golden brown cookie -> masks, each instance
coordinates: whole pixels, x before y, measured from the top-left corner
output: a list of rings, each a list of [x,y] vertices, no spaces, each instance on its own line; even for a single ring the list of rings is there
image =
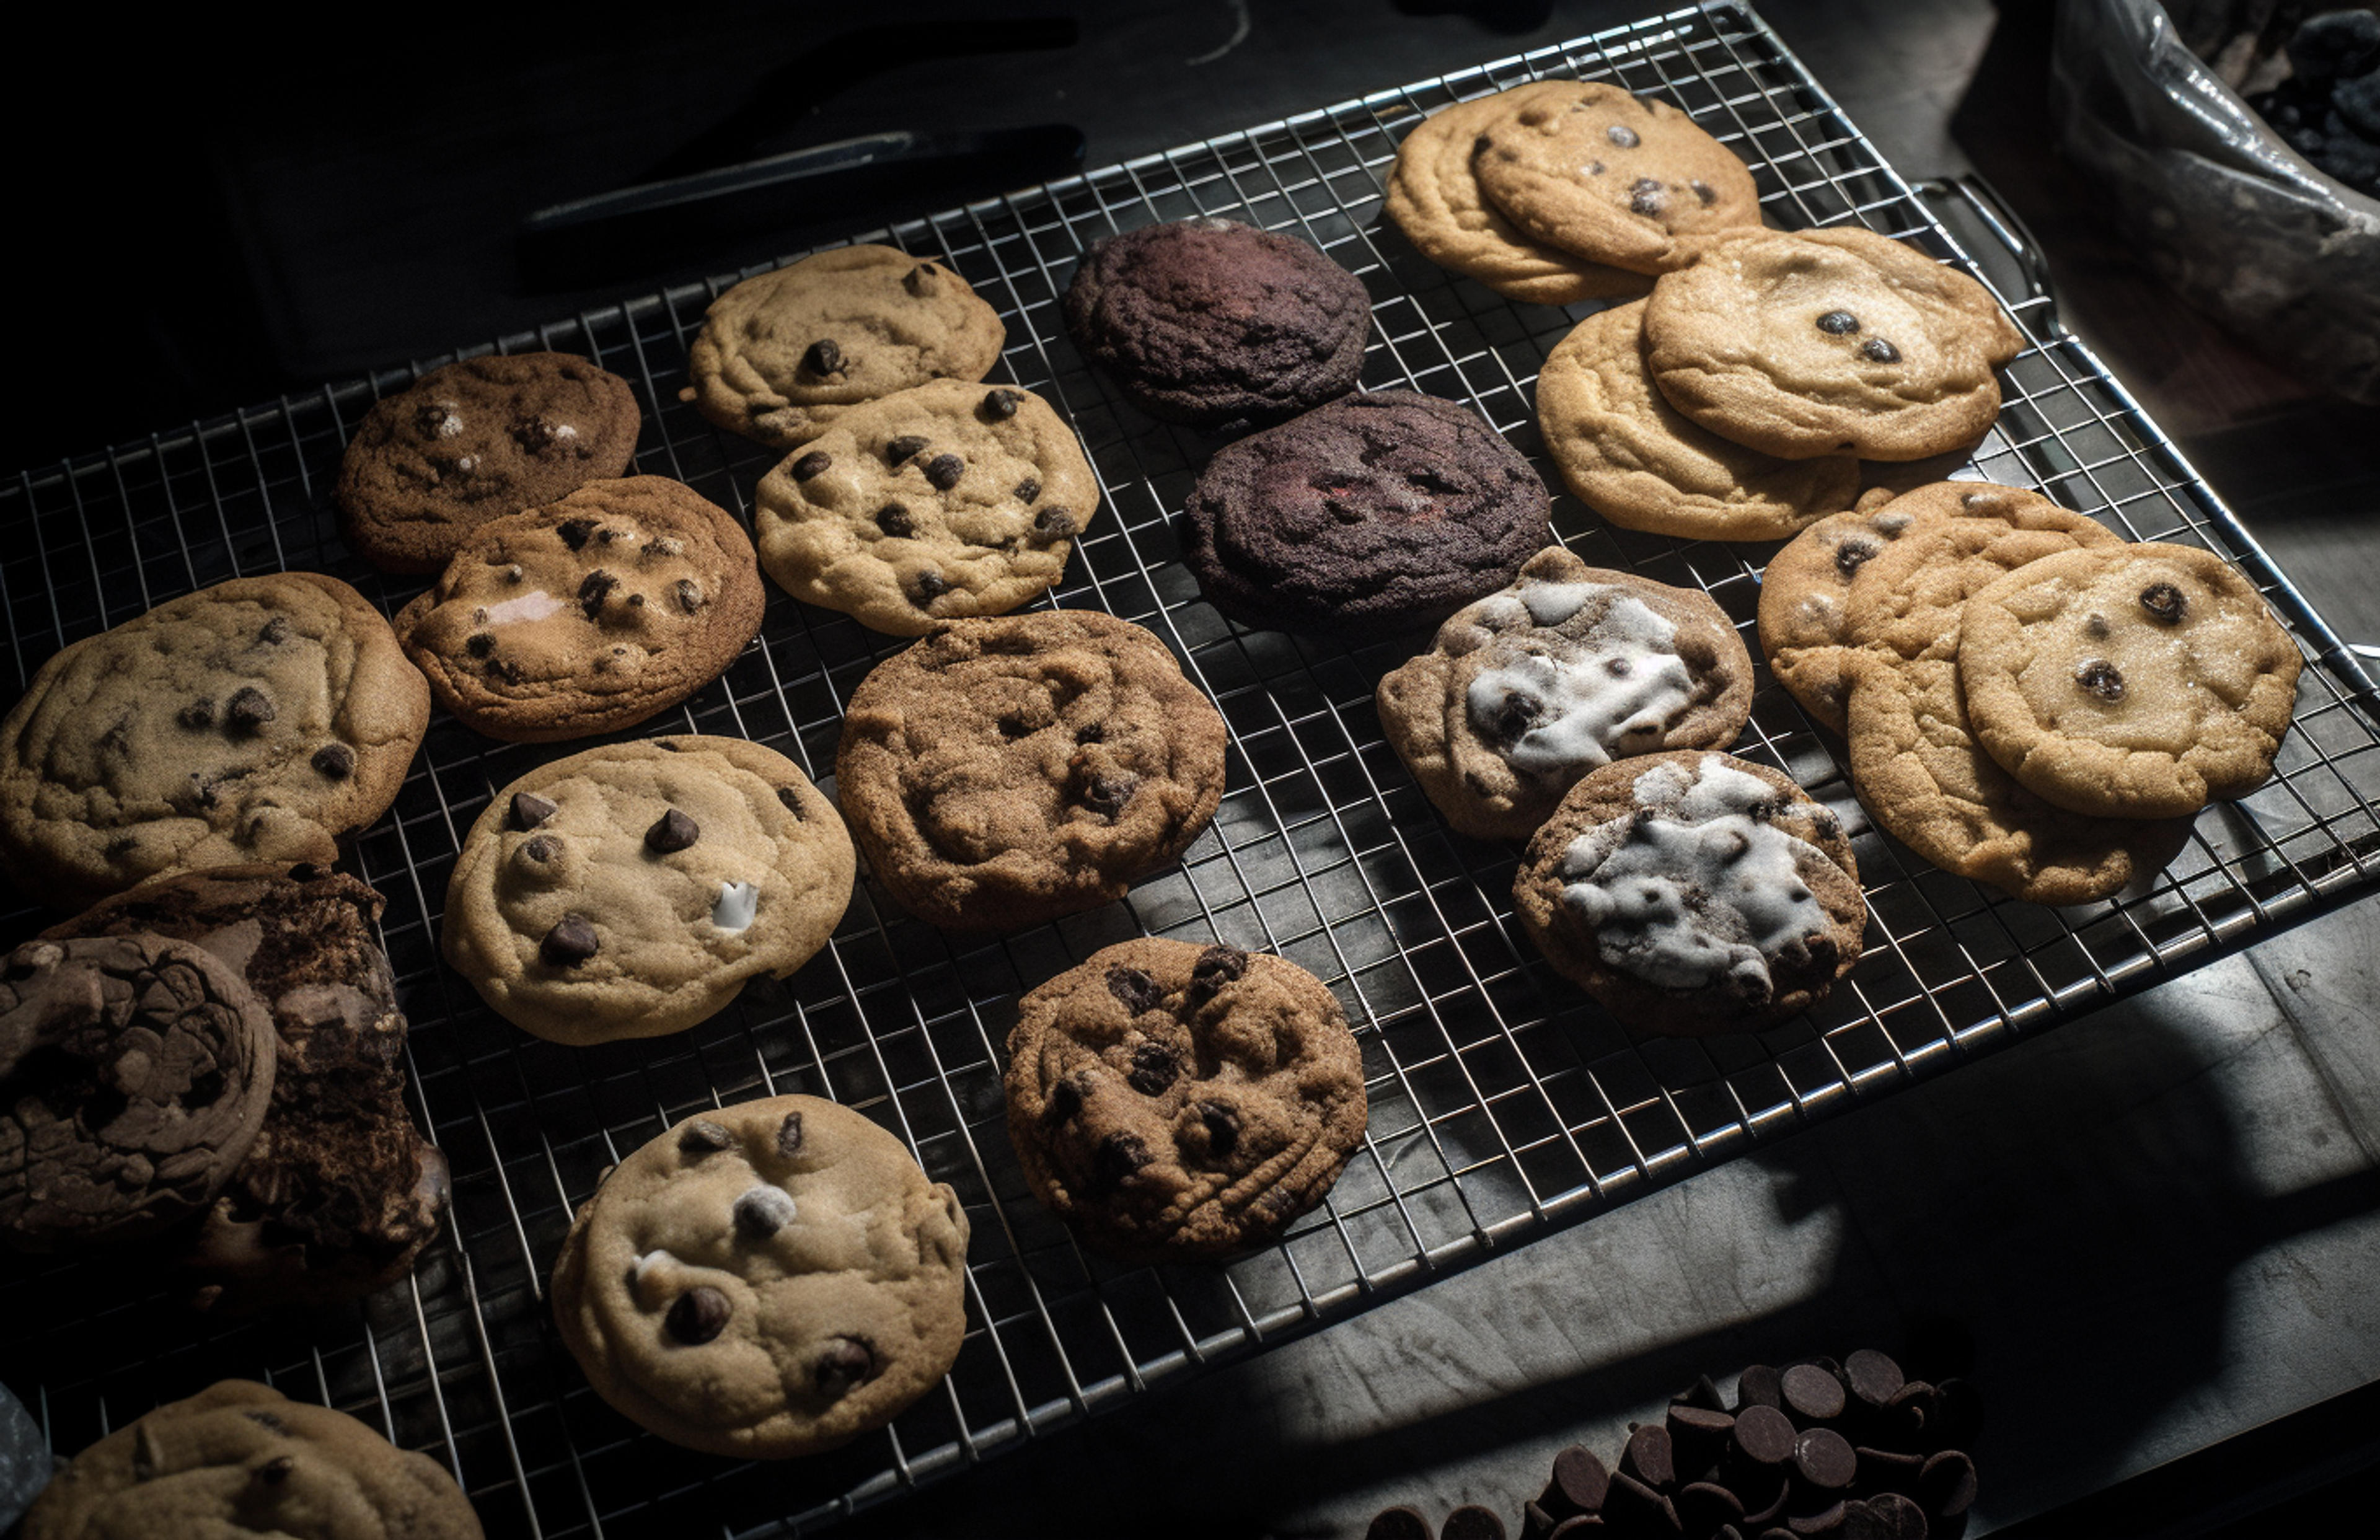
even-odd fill
[[[1763,570],[1756,619],[1758,639],[1775,678],[1816,722],[1839,734],[1845,733],[1853,660],[1858,649],[1849,627],[1849,592],[1859,570],[1888,542],[1903,536],[1916,522],[1915,513],[1891,509],[1889,498],[1872,507],[1864,496],[1854,509],[1820,519],[1786,544]]]

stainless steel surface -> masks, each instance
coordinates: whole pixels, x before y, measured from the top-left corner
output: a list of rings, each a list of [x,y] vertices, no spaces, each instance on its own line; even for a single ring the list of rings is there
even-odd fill
[[[2007,410],[1969,472],[2038,487],[2136,538],[2188,540],[2242,560],[2313,655],[2280,780],[2243,804],[2210,812],[2173,868],[2118,903],[2053,912],[2004,900],[1926,867],[1871,831],[1856,840],[1872,910],[1868,956],[1819,1014],[1766,1034],[1694,1043],[1633,1039],[1544,967],[1511,924],[1512,851],[1451,836],[1380,738],[1370,692],[1405,644],[1355,650],[1229,627],[1196,598],[1171,525],[1207,446],[1117,405],[1058,325],[1056,301],[1087,242],[1145,221],[1220,212],[1305,236],[1366,281],[1376,318],[1364,382],[1464,399],[1536,454],[1530,382],[1575,315],[1513,306],[1418,259],[1379,218],[1380,181],[1401,134],[1428,110],[1534,77],[1604,78],[1679,102],[1754,166],[1772,225],[1863,223],[1956,261],[1967,256],[1764,26],[1735,6],[1687,11],[895,228],[889,239],[956,266],[1008,320],[1002,377],[1049,394],[1082,430],[1108,498],[1057,601],[1110,610],[1163,635],[1232,725],[1231,787],[1212,831],[1124,904],[984,945],[956,945],[864,891],[825,956],[685,1037],[577,1051],[528,1039],[488,1013],[436,957],[438,905],[458,837],[496,788],[553,751],[491,745],[440,717],[393,815],[357,843],[355,867],[392,898],[383,933],[415,1029],[412,1069],[423,1113],[456,1170],[453,1231],[410,1283],[357,1314],[189,1329],[152,1290],[73,1263],[0,1282],[0,1307],[51,1329],[17,1335],[0,1361],[63,1449],[223,1374],[246,1374],[355,1412],[456,1469],[497,1535],[807,1529],[1247,1352],[1279,1343],[1957,1064],[2367,890],[2380,848],[2380,740],[2325,629],[2037,292],[2003,295],[2035,345],[2009,369]],[[795,1088],[833,1097],[878,1117],[962,1193],[975,1224],[968,1340],[951,1379],[882,1434],[795,1466],[737,1466],[673,1449],[607,1411],[552,1333],[540,1291],[570,1212],[618,1156],[696,1108]],[[997,1057],[1017,992],[1109,941],[1145,932],[1271,948],[1320,973],[1358,1022],[1370,1077],[1372,1132],[1336,1192],[1281,1245],[1220,1270],[1126,1268],[1086,1255],[1028,1197],[1005,1139]],[[22,679],[54,649],[204,582],[289,566],[343,575],[391,609],[412,591],[367,572],[337,544],[327,496],[346,432],[375,395],[413,377],[398,370],[83,460],[0,491],[0,605]],[[757,644],[713,686],[642,732],[733,732],[828,770],[847,691],[898,643],[779,596]],[[638,468],[679,477],[739,512],[771,457],[679,403],[685,346],[730,274],[499,342],[584,351],[635,382],[650,415]],[[1565,496],[1555,527],[1587,560],[1706,588],[1749,636],[1765,549],[1684,543],[1610,529]],[[1858,822],[1836,745],[1764,679],[1742,754],[1781,767]]]

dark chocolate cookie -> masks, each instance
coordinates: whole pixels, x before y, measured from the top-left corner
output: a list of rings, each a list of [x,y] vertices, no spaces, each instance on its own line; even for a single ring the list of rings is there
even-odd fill
[[[1245,624],[1366,639],[1438,624],[1460,607],[1511,584],[1520,566],[1549,541],[1548,491],[1529,463],[1476,414],[1458,403],[1390,390],[1351,397],[1220,449],[1199,478],[1188,501],[1185,558],[1215,608]]]
[[[370,932],[385,901],[356,878],[311,867],[255,865],[214,868],[152,880],[52,929],[44,940],[151,932],[200,945],[237,973],[267,1009],[279,1039],[277,1073],[261,1131],[176,1260],[190,1276],[202,1305],[243,1311],[285,1304],[325,1304],[362,1297],[402,1277],[437,1231],[449,1189],[445,1158],[419,1133],[406,1107],[402,1057],[407,1025],[397,1005],[389,966]]]
[[[1115,382],[1128,400],[1153,417],[1210,429],[1270,424],[1348,393],[1357,384],[1369,327],[1369,298],[1362,282],[1305,241],[1224,219],[1203,217],[1133,229],[1097,242],[1082,259],[1062,302],[1065,322],[1077,346]]]

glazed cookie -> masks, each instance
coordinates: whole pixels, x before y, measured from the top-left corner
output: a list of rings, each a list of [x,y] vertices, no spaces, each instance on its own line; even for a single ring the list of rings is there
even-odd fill
[[[706,418],[722,427],[783,451],[815,438],[852,406],[935,380],[980,381],[1000,357],[1006,331],[996,311],[951,269],[882,245],[860,245],[824,251],[738,284],[713,301],[689,353],[690,396]]]
[[[774,581],[799,599],[851,614],[874,629],[896,635],[921,636],[941,620],[1007,612],[1049,589],[1062,575],[1075,536],[1088,526],[1099,503],[1099,485],[1072,429],[1038,396],[1019,388],[941,380],[856,406],[765,476],[758,488],[756,527],[762,562]]]
[[[398,612],[394,630],[441,704],[472,730],[510,742],[546,742],[587,736],[630,726],[681,702],[722,673],[759,631],[766,599],[750,541],[732,515],[677,481],[659,476],[593,482],[550,504],[492,522],[475,532],[435,586]]]
[[[1488,200],[1532,240],[1640,274],[1664,273],[1683,259],[1681,238],[1760,224],[1759,195],[1750,172],[1739,158],[1668,102],[1633,96],[1620,87],[1598,82],[1549,82],[1481,127],[1473,171]]]
[[[1531,841],[1513,889],[1516,915],[1548,962],[1625,1023],[1643,1030],[1688,1037],[1765,1028],[1816,1005],[1859,958],[1867,914],[1850,843],[1837,818],[1779,772],[1721,754],[1668,753],[1606,765],[1578,783]]]
[[[1858,661],[1848,714],[1851,763],[1858,794],[1878,827],[1940,868],[1992,886],[2021,900],[2052,905],[2078,904],[2107,898],[2170,863],[2189,838],[2189,819],[2144,820],[2095,818],[2057,808],[2020,785],[1975,743],[1954,660],[1907,661],[1872,651]]]
[[[2011,572],[1968,600],[1957,663],[1977,738],[1990,756],[2035,795],[2071,811],[2133,818],[2176,818],[2194,813],[2209,800],[2241,797],[2267,781],[2290,721],[2302,657],[2253,587],[2221,558],[2204,550],[2164,544],[2138,544],[2057,554]]]
[[[1219,712],[1184,676],[1171,651],[1148,630],[1095,611],[1054,611],[950,624],[873,670],[851,697],[835,763],[839,798],[870,868],[905,909],[933,925],[959,931],[1011,930],[1123,898],[1131,881],[1176,860],[1214,815],[1223,787],[1225,729]]]
[[[752,976],[790,976],[823,946],[843,916],[852,892],[856,857],[840,817],[792,761],[747,739],[687,735],[612,745],[546,763],[504,788],[472,825],[450,879],[441,935],[445,956],[498,1013],[534,1035],[574,1046],[684,1031],[724,1008]]]
[[[1353,396],[1220,449],[1193,487],[1186,507],[1184,559],[1217,610],[1245,625],[1366,640],[1436,624],[1464,603],[1508,585],[1522,564],[1548,541],[1549,496],[1529,462],[1472,409],[1452,402],[1401,390]]]
[[[237,972],[268,1010],[278,1039],[278,1067],[263,1123],[254,1142],[176,1259],[202,1305],[241,1312],[285,1304],[321,1305],[360,1298],[404,1276],[437,1231],[449,1191],[447,1163],[417,1129],[406,1107],[402,1060],[407,1026],[371,928],[385,905],[382,895],[352,877],[306,867],[250,866],[210,868],[147,882],[45,933],[46,940],[148,932],[194,943]]]
[[[1507,297],[1529,303],[1563,306],[1588,300],[1639,296],[1650,286],[1645,275],[1591,261],[1528,239],[1483,196],[1472,165],[1479,132],[1487,124],[1548,90],[1561,91],[1560,83],[1536,82],[1441,109],[1407,132],[1387,179],[1385,212],[1420,252],[1439,266],[1474,277]]]
[[[333,863],[339,838],[374,821],[395,797],[428,722],[429,691],[379,612],[348,585],[310,573],[231,580],[168,602],[53,656],[0,727],[0,865],[29,898],[72,909],[168,870],[262,860]]]
[[[0,1243],[19,1251],[41,1252],[116,1243],[160,1232],[204,1209],[253,1144],[273,1089],[275,1064],[272,1019],[237,974],[198,947],[152,934],[25,943],[0,961]]]
[[[225,1379],[188,1399],[161,1406],[88,1448],[50,1484],[27,1515],[22,1540],[231,1540],[239,1535],[304,1536],[310,1540],[480,1540],[483,1532],[472,1508],[445,1467],[424,1454],[398,1449],[366,1424],[335,1410],[289,1400],[262,1383]]]
[[[1876,502],[1863,496],[1859,507],[1818,520],[1785,545],[1762,572],[1755,626],[1762,649],[1777,680],[1815,721],[1840,734],[1848,731],[1848,705],[1857,651],[1847,616],[1851,586],[1868,560],[1914,526],[1917,512],[1892,508],[1889,497]]]
[[[485,522],[560,498],[589,480],[622,476],[633,461],[641,418],[629,383],[578,357],[541,352],[468,358],[431,372],[404,392],[376,401],[358,426],[343,457],[336,494],[346,540],[377,568],[396,573],[438,572]]]
[[[1653,385],[1641,351],[1643,302],[1601,311],[1576,327],[1549,355],[1538,377],[1536,406],[1546,445],[1572,491],[1591,509],[1619,527],[1685,539],[1765,540],[1787,539],[1821,518],[1850,509],[1857,491],[1858,464],[1847,455],[1788,461],[1754,452],[1697,426],[1672,408]]]
[[[1524,839],[1540,825],[1577,781],[1613,759],[1674,749],[1720,748],[1732,742],[1747,721],[1753,673],[1748,652],[1722,611],[1706,594],[1588,565],[1565,549],[1553,545],[1528,561],[1512,588],[1467,606],[1440,627],[1434,649],[1383,676],[1376,697],[1388,739],[1454,829],[1478,838]]]
[[[1904,244],[1860,227],[1795,232],[1759,232],[1704,244],[1686,265],[1658,284],[1643,316],[1648,370],[1660,394],[1684,416],[1716,434],[1771,455],[1794,459],[1849,454],[1870,460],[1907,461],[1973,446],[1995,421],[2000,401],[1994,370],[2022,352],[2025,340],[1980,283]]]
[[[860,1114],[819,1097],[783,1095],[689,1118],[625,1158],[578,1212],[554,1267],[552,1294],[560,1334],[596,1390],[618,1412],[675,1444],[725,1457],[775,1459],[822,1452],[887,1423],[944,1376],[958,1354],[964,1333],[968,1220],[952,1187],[930,1182],[901,1141]]]
[[[1366,1133],[1367,1108],[1360,1049],[1331,991],[1311,974],[1277,955],[1147,938],[1110,946],[1024,996],[1008,1044],[1007,1104],[1011,1137],[1035,1195],[1099,1250],[1139,1261],[1215,1260],[1271,1241],[1325,1197]]]
[[[1370,326],[1369,298],[1363,283],[1306,242],[1219,217],[1138,227],[1098,241],[1085,254],[1063,297],[1064,324],[1085,356],[1100,367],[1136,407],[1160,418],[1213,430],[1273,423],[1346,394],[1357,385]]]

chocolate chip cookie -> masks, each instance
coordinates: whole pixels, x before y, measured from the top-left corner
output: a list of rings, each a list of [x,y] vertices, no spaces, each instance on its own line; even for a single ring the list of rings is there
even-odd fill
[[[72,644],[49,661],[0,727],[0,866],[26,895],[71,910],[167,870],[261,860],[333,863],[339,838],[374,821],[395,797],[428,722],[429,691],[378,611],[347,585],[317,574],[290,573],[229,581],[163,604],[112,630]]]
[[[733,516],[681,483],[658,476],[593,482],[552,503],[493,521],[475,532],[433,588],[415,599],[395,617],[395,633],[443,706],[474,731],[514,742],[547,742],[615,732],[678,704],[722,673],[759,631],[766,599],[751,543]]]
[[[962,1347],[968,1220],[952,1187],[930,1182],[901,1141],[858,1113],[815,1097],[785,1096],[725,1108],[685,1121],[623,1159],[577,1214],[554,1267],[552,1294],[560,1334],[596,1390],[621,1413],[676,1444],[722,1456],[772,1459],[822,1452],[887,1423],[944,1376]]]
[[[1658,390],[1683,416],[1723,438],[1784,459],[1848,455],[1869,460],[1907,461],[1972,447],[1995,421],[2000,400],[1994,370],[2022,351],[2025,339],[1980,283],[1911,247],[1862,227],[1757,233],[1702,243],[1685,266],[1658,282],[1643,315],[1647,365]]]
[[[1857,651],[1847,617],[1850,588],[1861,568],[1889,542],[1900,538],[1916,523],[1917,512],[1892,508],[1890,496],[1868,494],[1851,511],[1825,516],[1789,541],[1763,569],[1755,627],[1762,649],[1776,679],[1815,721],[1840,734],[1845,732],[1853,659]]]
[[[577,1045],[681,1032],[723,1009],[755,975],[790,976],[823,946],[847,908],[856,869],[851,843],[833,807],[790,759],[742,738],[684,735],[607,746],[541,765],[504,789],[473,823],[450,879],[441,934],[445,956],[498,1013],[536,1036]]]
[[[1538,377],[1536,406],[1547,449],[1572,491],[1593,510],[1619,527],[1688,539],[1761,541],[1789,538],[1823,517],[1848,510],[1857,493],[1858,462],[1845,455],[1791,461],[1758,454],[1698,427],[1668,405],[1646,373],[1641,348],[1643,302],[1601,311],[1578,326],[1551,351]]]
[[[2018,568],[1977,592],[1965,605],[1957,664],[1977,738],[1988,754],[2031,792],[2070,811],[2127,818],[2178,818],[2192,814],[2212,799],[2237,798],[2265,782],[2290,721],[2302,657],[2251,583],[2219,557],[2204,550],[2161,543],[2066,552]]]
[[[0,960],[0,1243],[30,1253],[105,1244],[158,1233],[204,1209],[253,1143],[271,1098],[276,1068],[271,1017],[237,973],[201,948],[152,934],[27,942]]]
[[[1250,627],[1303,631],[1357,642],[1436,624],[1462,605],[1507,585],[1524,562],[1549,541],[1549,496],[1530,463],[1474,411],[1456,403],[1402,390],[1352,396],[1220,449],[1194,486],[1185,509],[1184,556],[1208,600],[1223,614]]]
[[[186,1540],[192,1536],[307,1536],[318,1540],[480,1540],[484,1531],[448,1470],[427,1455],[396,1449],[368,1425],[333,1409],[290,1401],[262,1383],[225,1379],[188,1399],[160,1406],[85,1449],[53,1481],[27,1515],[22,1540]]]
[[[177,1244],[176,1262],[202,1306],[242,1312],[285,1304],[322,1305],[360,1298],[403,1277],[437,1231],[450,1187],[445,1158],[418,1131],[405,1103],[404,1046],[407,1026],[372,929],[385,904],[380,894],[352,877],[306,867],[250,866],[211,868],[152,880],[51,929],[44,940],[152,933],[200,945],[240,976],[271,1013],[279,1062],[261,1129],[192,1236]]]
[[[1560,84],[1536,82],[1441,109],[1407,132],[1387,179],[1385,211],[1417,249],[1438,265],[1477,279],[1507,298],[1559,307],[1593,299],[1640,296],[1650,286],[1647,278],[1535,242],[1521,233],[1481,192],[1472,165],[1480,130],[1488,123]]]
[[[1007,1107],[1011,1137],[1034,1194],[1097,1248],[1135,1261],[1214,1260],[1270,1242],[1325,1197],[1364,1136],[1368,1110],[1360,1051],[1333,993],[1310,973],[1276,955],[1156,938],[1113,944],[1025,995],[1008,1043]]]
[[[1465,607],[1441,627],[1433,649],[1382,677],[1376,697],[1387,738],[1453,828],[1477,838],[1524,839],[1545,820],[1572,784],[1613,759],[1674,749],[1724,748],[1747,722],[1753,674],[1748,652],[1723,612],[1706,594],[1592,566],[1555,545],[1531,558],[1512,588]]]
[[[999,358],[1006,331],[997,313],[952,269],[883,245],[860,245],[824,251],[738,284],[713,301],[688,355],[692,398],[704,416],[719,426],[783,451],[813,439],[853,406],[935,380],[980,381]]]
[[[1532,840],[1512,890],[1516,915],[1553,968],[1584,988],[1622,1022],[1645,1031],[1689,1037],[1763,1028],[1815,1006],[1859,959],[1867,914],[1851,846],[1838,819],[1780,772],[1721,754],[1670,753],[1605,766],[1576,784]]]
[[[1007,612],[1053,587],[1062,572],[1075,537],[1088,526],[1099,504],[1099,483],[1072,429],[1038,395],[1019,388],[941,380],[856,406],[764,477],[758,489],[756,527],[762,561],[772,579],[797,598],[853,615],[873,629],[904,636],[922,635],[941,620]]]
[[[1157,418],[1220,430],[1274,423],[1348,393],[1358,382],[1370,327],[1369,297],[1362,282],[1305,241],[1220,218],[1204,218],[1143,226],[1099,240],[1085,253],[1063,297],[1063,320],[1077,347],[1110,377],[1132,404]]]
[[[1683,259],[1682,238],[1759,224],[1759,196],[1751,173],[1742,161],[1672,104],[1601,82],[1551,81],[1481,127],[1473,171],[1488,198],[1532,240],[1640,274],[1664,273]]]
[[[436,572],[487,521],[556,500],[589,480],[622,476],[633,460],[642,418],[628,382],[574,355],[540,352],[468,358],[434,370],[406,390],[376,402],[358,427],[343,457],[336,494],[346,541],[376,567],[398,574]]]
[[[1058,611],[951,623],[872,671],[852,695],[835,762],[839,799],[870,869],[903,907],[936,927],[963,931],[1011,930],[1123,898],[1132,881],[1176,860],[1214,815],[1223,791],[1225,731],[1220,713],[1184,676],[1171,651],[1149,631],[1098,612]]]

